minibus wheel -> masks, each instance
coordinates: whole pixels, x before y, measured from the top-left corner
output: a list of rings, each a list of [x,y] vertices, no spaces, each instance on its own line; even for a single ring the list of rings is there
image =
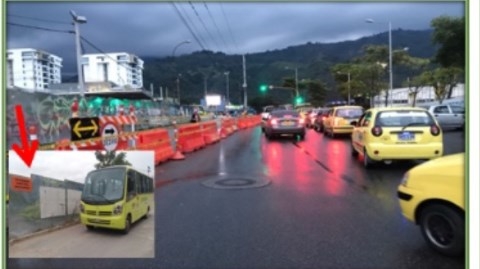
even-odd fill
[[[89,230],[93,230],[94,228],[94,226],[90,225],[86,225],[86,228]]]
[[[130,215],[128,215],[125,221],[125,227],[123,231],[124,234],[128,234],[131,226],[131,219]]]

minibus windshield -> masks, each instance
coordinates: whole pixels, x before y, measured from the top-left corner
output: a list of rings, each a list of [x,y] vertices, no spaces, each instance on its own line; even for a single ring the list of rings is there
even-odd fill
[[[102,169],[93,171],[88,174],[85,182],[84,189],[82,195],[82,201],[93,204],[108,204],[113,203],[122,199],[123,198],[125,181],[125,168],[111,168],[109,169]]]

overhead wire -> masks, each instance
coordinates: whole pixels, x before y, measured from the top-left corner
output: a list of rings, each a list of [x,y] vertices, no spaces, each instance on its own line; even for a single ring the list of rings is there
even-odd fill
[[[191,19],[188,13],[184,8],[183,5],[179,5],[191,26],[193,27],[194,32],[196,32],[197,33],[199,38],[202,42],[203,44],[207,44],[203,38],[199,33],[198,29],[197,29],[195,24]]]
[[[197,42],[203,50],[206,50],[205,46],[203,44],[199,39],[188,23],[187,23],[185,19],[174,2],[171,2],[171,3],[174,7],[177,13],[186,27],[187,27],[189,31],[192,35],[193,37]]]
[[[69,33],[71,34],[75,32],[72,30],[63,30],[48,28],[36,26],[21,24],[9,22],[7,22],[7,25],[16,26],[21,27],[34,29],[48,31],[52,32]]]
[[[22,18],[25,19],[38,21],[50,23],[61,24],[65,24],[70,25],[73,23],[69,22],[62,21],[50,20],[44,19],[32,17],[20,15],[12,14],[13,13],[8,13],[7,16],[12,17]]]
[[[238,46],[232,31],[230,25],[228,18],[226,15],[226,14],[223,8],[223,4],[221,2],[220,5],[224,18],[225,19],[227,23],[227,27],[234,44],[237,51],[238,54]]]
[[[218,50],[220,47],[206,26],[199,14],[194,6],[190,0],[189,2],[188,2],[199,20],[207,33],[211,39],[215,44]]]
[[[220,38],[225,46],[225,50],[229,50],[228,45],[227,45],[219,28],[206,3],[207,2],[203,2],[204,5],[209,15],[211,20],[212,20],[215,27],[220,37]]]

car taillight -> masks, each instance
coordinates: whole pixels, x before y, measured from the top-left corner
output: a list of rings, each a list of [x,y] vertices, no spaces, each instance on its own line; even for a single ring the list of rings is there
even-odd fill
[[[279,122],[275,119],[271,119],[270,123],[273,125],[279,124],[277,123]]]
[[[381,127],[377,126],[376,126],[371,129],[371,133],[375,136],[381,136],[383,131]]]
[[[437,125],[433,125],[430,127],[430,131],[432,135],[437,136],[440,134],[440,129]]]

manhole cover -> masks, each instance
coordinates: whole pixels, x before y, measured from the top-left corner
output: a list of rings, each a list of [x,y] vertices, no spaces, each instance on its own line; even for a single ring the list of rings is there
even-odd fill
[[[242,177],[227,175],[219,175],[217,176],[213,176],[208,178],[202,182],[204,186],[217,189],[239,189],[256,188],[263,187],[270,184],[270,180],[265,179],[260,177],[258,178],[252,178]]]

